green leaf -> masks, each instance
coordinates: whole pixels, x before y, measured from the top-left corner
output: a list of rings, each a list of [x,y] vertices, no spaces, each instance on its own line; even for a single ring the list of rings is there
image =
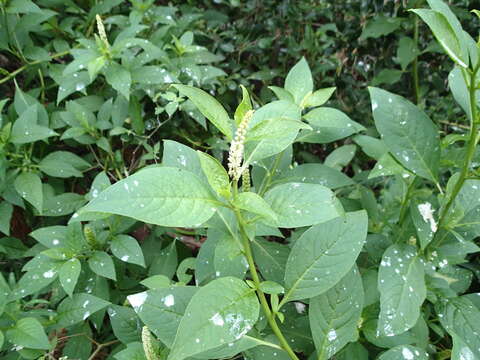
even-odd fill
[[[467,297],[462,296],[462,297],[447,299],[443,299],[436,304],[435,309],[443,326],[452,337],[454,336],[459,338],[473,353],[476,357],[480,357],[480,337],[475,334],[480,334],[480,312]]]
[[[174,87],[183,95],[188,97],[205,117],[226,136],[228,140],[232,140],[232,125],[228,114],[220,103],[213,97],[201,89],[185,85],[175,84]]]
[[[393,69],[383,69],[372,79],[371,84],[373,86],[377,86],[383,84],[387,84],[391,85],[397,83],[401,78],[403,74],[403,70]]]
[[[128,235],[121,234],[116,236],[112,239],[111,246],[111,250],[114,256],[115,256],[122,261],[130,263],[139,265],[145,268],[145,262],[142,250],[139,245],[136,239]]]
[[[139,317],[146,325],[158,338],[163,343],[170,348],[173,344],[178,327],[188,305],[194,294],[198,292],[199,288],[191,286],[176,286],[142,292],[126,297]]]
[[[424,350],[420,348],[414,346],[408,345],[400,345],[393,348],[382,354],[378,359],[381,360],[404,360],[408,359],[423,360],[429,360],[430,358],[429,354]]]
[[[291,228],[311,225],[330,220],[338,216],[343,213],[342,207],[330,189],[323,186],[315,184],[295,183],[287,183],[276,186],[267,192],[264,197],[266,201],[277,215],[278,221],[269,221],[266,218],[266,223],[273,226],[287,228]]]
[[[70,214],[74,212],[83,205],[84,205],[86,201],[84,196],[76,193],[70,193],[66,192],[56,196],[49,197],[44,201],[43,212],[43,216],[62,216]]]
[[[255,261],[262,275],[266,280],[270,280],[283,285],[286,264],[290,251],[288,246],[280,244],[276,242],[272,242],[259,238],[252,239],[252,249]]]
[[[476,359],[476,358],[472,350],[458,337],[454,335],[452,337],[453,342],[453,346],[451,354],[451,360],[468,360],[468,359],[472,360]]]
[[[279,284],[275,282],[271,281],[264,281],[262,282],[261,282],[259,287],[264,293],[271,294],[283,294],[284,292],[284,287]]]
[[[361,277],[356,266],[354,266],[335,286],[323,294],[315,297],[310,300],[309,313],[310,324],[319,359],[329,359],[334,355],[348,343],[356,340],[358,337],[357,325],[360,319],[361,313],[363,308],[364,294]]]
[[[249,94],[247,89],[242,85],[240,85],[240,86],[242,90],[242,100],[241,102],[238,106],[235,112],[234,116],[235,124],[238,126],[247,112],[250,110],[252,110],[252,106]]]
[[[36,141],[46,139],[52,136],[59,135],[54,131],[47,127],[41,126],[37,124],[38,120],[38,105],[35,104],[28,107],[19,117],[13,124],[10,136],[10,141],[15,144],[19,144],[32,143]]]
[[[82,177],[82,172],[90,167],[89,163],[78,156],[70,152],[64,151],[56,151],[48,155],[38,164],[41,171],[51,176],[56,177],[62,178],[75,177]]]
[[[113,355],[115,359],[120,360],[147,360],[143,347],[143,344],[140,342],[135,342],[127,344],[127,348],[124,349],[118,352]]]
[[[116,276],[114,264],[112,258],[106,253],[102,251],[95,251],[92,256],[88,260],[88,264],[91,270],[97,274],[104,277],[109,278],[116,281]]]
[[[296,64],[296,65],[292,67],[287,76],[285,80],[284,88],[293,95],[295,103],[298,105],[300,105],[306,96],[313,91],[313,80],[311,72],[308,64],[304,57]]]
[[[42,13],[42,11],[35,3],[30,0],[13,0],[8,3],[7,12],[8,13]]]
[[[378,324],[378,330],[381,335],[392,336],[403,333],[411,328],[416,324],[420,314],[420,309],[426,297],[426,287],[424,277],[424,269],[414,246],[409,245],[399,244],[395,244],[388,247],[382,258],[379,270],[378,279],[378,287],[380,294],[380,312]]]
[[[294,243],[286,265],[285,281],[286,295],[282,302],[304,299],[319,295],[330,289],[347,274],[354,264],[362,248],[366,238],[368,225],[368,217],[365,211],[345,213],[345,217],[338,217],[332,220],[311,227]]]
[[[67,261],[60,267],[59,272],[59,276],[60,282],[66,293],[70,296],[72,296],[75,287],[79,278],[81,270],[81,264],[79,260],[75,258],[73,258]]]
[[[280,174],[279,177],[275,182],[294,182],[314,184],[318,184],[331,189],[336,189],[344,186],[353,185],[354,181],[340,171],[338,170],[322,164],[308,163],[310,164],[302,164],[294,167]]]
[[[462,48],[462,43],[447,19],[442,13],[433,10],[425,9],[414,9],[409,11],[411,11],[418,15],[430,28],[435,37],[445,51],[454,62],[467,69],[469,62],[467,56]]]
[[[128,307],[115,305],[111,305],[108,309],[108,313],[113,332],[120,341],[125,344],[132,342],[141,340],[141,324],[138,319],[134,310]]]
[[[57,325],[60,327],[68,327],[84,321],[94,313],[103,309],[109,305],[109,302],[92,295],[84,293],[78,293],[66,298],[58,305],[57,312]]]
[[[35,207],[41,215],[43,208],[43,194],[42,183],[40,178],[37,174],[29,172],[24,172],[17,176],[14,183],[15,189],[19,194],[23,198]]]
[[[0,204],[0,232],[1,232],[8,236],[10,235],[10,222],[12,217],[13,211],[13,206],[9,203],[3,200]]]
[[[356,145],[351,144],[345,145],[339,147],[334,150],[325,158],[324,165],[328,166],[335,169],[340,170],[347,166],[353,158],[355,154],[356,150]]]
[[[229,199],[230,195],[230,182],[229,177],[226,171],[222,165],[218,160],[211,156],[207,154],[200,151],[197,151],[200,163],[204,173],[211,187],[220,195]]]
[[[149,275],[163,275],[170,279],[171,279],[175,273],[178,263],[177,251],[176,247],[176,243],[174,240],[172,243],[161,250],[155,257],[150,267],[149,271]]]
[[[419,176],[423,177],[437,183],[440,154],[440,150],[438,132],[437,128],[425,113],[403,97],[393,94],[381,89],[370,87],[369,89],[372,103],[372,109],[376,127],[382,136],[385,144],[396,159],[404,166]]]
[[[449,74],[448,78],[448,82],[450,90],[452,94],[456,101],[464,111],[467,115],[470,120],[471,118],[470,95],[467,83],[465,78],[460,67],[455,66]]]
[[[131,75],[129,71],[124,67],[114,62],[113,62],[107,66],[105,70],[105,77],[108,83],[117,91],[121,94],[128,100],[130,96],[130,89],[132,80],[131,79]]]
[[[86,206],[77,213],[81,214],[87,212],[99,212],[116,214],[131,217],[138,220],[153,224],[174,227],[198,227],[212,216],[216,210],[217,203],[214,197],[197,176],[187,171],[175,168],[163,167],[153,167],[142,170],[135,174],[110,186]]]
[[[224,277],[213,281],[201,288],[192,298],[185,311],[186,316],[182,317],[168,360],[182,360],[188,357],[240,339],[253,327],[259,317],[259,304],[255,292],[242,281],[232,277]]]
[[[255,214],[259,215],[265,218],[269,219],[270,222],[277,222],[277,217],[276,213],[272,210],[270,206],[262,197],[255,193],[251,192],[242,192],[236,196],[233,202],[235,206],[241,209],[249,212]]]
[[[369,38],[376,38],[387,35],[395,31],[401,26],[402,18],[387,17],[382,14],[379,14],[369,21],[363,30],[360,36],[359,40],[365,40]]]
[[[397,54],[397,59],[402,69],[402,70],[406,70],[409,64],[419,55],[419,51],[417,46],[412,38],[408,37],[401,37],[398,43]]]
[[[7,330],[6,336],[9,341],[16,346],[19,346],[32,349],[38,349],[47,350],[51,347],[47,336],[43,327],[39,321],[34,318],[28,317],[18,320],[13,329]]]
[[[327,102],[335,91],[337,87],[329,87],[331,88],[326,88],[317,90],[308,96],[303,100],[303,106],[301,106],[305,108],[310,107],[315,107],[320,106]]]
[[[293,96],[291,93],[284,89],[276,86],[269,86],[268,88],[272,91],[279,100],[283,100],[288,101],[293,103],[294,101]]]
[[[304,116],[305,120],[312,126],[312,130],[303,130],[296,141],[298,142],[321,143],[329,143],[344,138],[361,131],[366,130],[363,126],[349,118],[345,113],[333,108],[321,107],[312,110],[305,115]]]
[[[201,166],[200,160],[197,152],[191,148],[183,144],[170,140],[164,140],[163,145],[164,149],[163,151],[162,162],[163,166],[179,168],[193,173],[206,183],[208,182],[205,176],[205,174]]]

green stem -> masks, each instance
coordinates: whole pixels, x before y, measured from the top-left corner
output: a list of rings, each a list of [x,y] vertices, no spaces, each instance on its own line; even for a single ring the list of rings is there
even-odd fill
[[[272,330],[280,342],[282,348],[287,352],[291,359],[295,360],[299,360],[281,331],[276,322],[274,313],[271,310],[265,295],[261,289],[260,291],[260,279],[254,261],[249,239],[244,227],[244,222],[240,212],[238,209],[234,209],[239,226],[245,255],[248,263],[252,279],[255,285],[257,294],[270,326]]]
[[[0,80],[0,84],[4,83],[10,80],[23,71],[32,66],[45,62],[45,60],[38,60],[31,62],[24,65],[14,71],[7,76],[1,79]],[[71,52],[69,51],[65,51],[52,55],[48,61],[50,61],[56,58],[64,56],[69,54]]]
[[[413,82],[415,99],[415,103],[418,105],[420,102],[420,89],[419,85],[418,66],[418,54],[415,54],[415,57],[413,61],[412,68],[412,78]],[[419,20],[418,16],[414,16],[414,39],[415,49],[418,50],[419,27]]]
[[[477,144],[479,139],[478,135],[479,127],[478,128],[479,123],[477,117],[477,109],[475,93],[476,89],[475,83],[476,77],[479,67],[477,67],[470,75],[469,93],[470,97],[471,123],[470,134],[467,148],[467,152],[464,163],[457,181],[454,186],[451,194],[448,198],[446,205],[443,208],[439,218],[438,229],[443,228],[448,213],[463,185],[468,176],[471,162],[474,156]],[[430,245],[434,248],[440,244],[441,240],[436,235],[434,239]],[[439,234],[438,230],[436,234]]]

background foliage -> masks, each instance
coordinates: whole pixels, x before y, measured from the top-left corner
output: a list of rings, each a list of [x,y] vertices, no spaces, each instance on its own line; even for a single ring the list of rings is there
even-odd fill
[[[264,294],[286,342],[300,359],[424,359],[480,359],[479,261],[476,240],[479,235],[478,150],[473,149],[471,167],[464,168],[474,118],[458,61],[456,68],[428,27],[411,9],[428,7],[426,0],[384,1],[247,0],[185,1],[0,0],[0,357],[7,359],[106,359],[167,359],[184,359],[290,359],[252,288]],[[251,156],[251,186],[257,192],[243,192],[233,205],[261,224],[246,230],[262,283],[256,283],[242,248],[224,228],[226,224],[241,224],[216,208],[220,198],[233,192],[228,184],[210,181],[209,170],[219,179],[216,159],[225,166],[233,128],[228,113],[238,126],[250,100],[256,110],[253,123],[262,123],[261,115],[292,118],[298,122],[283,121],[282,127],[253,128],[247,136],[246,154]],[[181,185],[186,193],[200,194],[210,204],[204,208],[194,202],[162,207],[126,196],[126,203],[109,204],[105,196],[136,187],[135,181],[161,188],[168,195]],[[353,249],[353,253],[338,260],[329,273],[313,291],[308,285],[319,276],[300,269],[307,254],[324,251],[314,245],[317,233],[332,234],[339,252]],[[477,39],[479,21],[469,0],[448,2],[466,32]],[[237,303],[232,316],[188,319],[189,314],[208,314],[220,305],[206,299]],[[231,324],[234,332],[226,335],[202,326],[207,322]],[[223,105],[224,109],[190,87],[171,84],[181,84],[201,88]],[[345,233],[365,233],[369,232],[356,247]],[[320,92],[304,103],[309,84]],[[430,204],[434,218],[426,218],[421,205]],[[465,169],[463,188],[455,190],[455,182]],[[441,229],[441,241],[432,232],[432,222]],[[146,210],[133,215],[131,209],[134,204]],[[349,214],[340,222],[340,206]],[[216,346],[217,337],[232,346]],[[208,228],[199,226],[213,216]],[[400,111],[415,118],[394,116]],[[194,149],[204,152],[199,161]],[[269,146],[258,145],[266,137]]]

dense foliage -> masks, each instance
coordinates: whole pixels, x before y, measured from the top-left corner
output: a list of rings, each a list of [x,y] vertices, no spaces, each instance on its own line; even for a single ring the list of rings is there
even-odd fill
[[[161,5],[152,0],[37,0],[0,0],[0,358],[5,359],[108,359],[127,360],[240,359],[397,360],[427,359],[480,360],[480,271],[478,239],[480,235],[480,112],[480,39],[477,43],[479,13],[465,0],[358,1],[272,0],[174,1]]]

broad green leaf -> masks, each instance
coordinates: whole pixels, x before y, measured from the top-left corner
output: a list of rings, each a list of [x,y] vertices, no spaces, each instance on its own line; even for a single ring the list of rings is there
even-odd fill
[[[327,102],[330,98],[336,89],[336,87],[330,87],[328,88],[320,89],[307,96],[303,101],[302,107],[306,108],[309,107],[315,107],[320,106]]]
[[[70,152],[64,151],[56,151],[48,155],[38,164],[41,171],[51,176],[55,177],[66,178],[74,176],[75,177],[81,177],[83,171],[90,167],[90,164],[78,156]]]
[[[131,79],[131,75],[129,71],[124,67],[114,62],[113,62],[107,66],[105,70],[105,77],[108,83],[117,91],[121,94],[127,99],[129,99],[130,95]]]
[[[262,282],[261,282],[259,287],[264,293],[271,294],[283,294],[284,292],[284,287],[279,284],[275,282],[271,281],[264,281]]]
[[[438,182],[438,171],[440,155],[440,150],[438,132],[437,128],[425,113],[403,97],[393,94],[381,89],[370,87],[369,89],[371,98],[373,114],[376,126],[383,138],[385,144],[396,159],[404,166],[419,176],[426,178],[434,182]]]
[[[142,328],[141,323],[138,319],[134,310],[128,307],[115,305],[111,305],[108,309],[108,313],[113,332],[118,339],[125,344],[132,342],[141,340],[141,332]]]
[[[201,166],[200,160],[197,152],[191,148],[183,144],[170,140],[164,140],[163,145],[164,149],[163,150],[162,162],[163,166],[179,168],[193,173],[196,175],[206,183],[208,183],[203,170]]]
[[[313,91],[313,80],[311,72],[308,63],[303,56],[302,59],[294,66],[291,69],[287,75],[285,82],[284,88],[293,95],[294,100],[297,105],[300,105],[306,96]]]
[[[336,285],[326,292],[310,300],[309,313],[310,324],[319,359],[329,359],[348,343],[356,340],[358,337],[357,325],[360,319],[363,306],[364,292],[362,285],[361,277],[355,265]]]
[[[86,201],[84,196],[76,193],[70,193],[66,192],[56,196],[49,197],[44,200],[43,211],[43,216],[62,216],[70,214],[74,212],[87,202]]]
[[[417,46],[412,38],[403,36],[399,41],[396,56],[397,54],[397,60],[401,66],[402,70],[406,70],[409,64],[419,55],[419,51]]]
[[[352,144],[344,145],[339,147],[334,150],[325,158],[324,165],[328,166],[335,169],[340,170],[347,166],[353,158],[355,154],[356,150],[356,145]]]
[[[289,247],[276,242],[272,242],[259,238],[252,239],[252,249],[255,261],[263,277],[268,280],[274,281],[280,284],[283,284],[286,263],[290,252]]]
[[[10,235],[10,222],[12,217],[13,211],[13,205],[5,201],[0,202],[0,232],[1,232],[8,236]]]
[[[480,333],[480,310],[474,306],[472,302],[464,296],[450,299],[442,299],[441,301],[437,302],[435,308],[441,323],[443,326],[451,336],[459,338],[473,353],[476,357],[480,357],[480,337],[476,335]]]
[[[147,360],[144,350],[143,345],[141,342],[134,342],[127,344],[126,348],[118,352],[113,355],[115,359],[120,360]]]
[[[376,38],[387,35],[395,31],[400,27],[402,22],[402,18],[398,17],[387,17],[382,14],[378,14],[372,19],[368,22],[363,30],[359,39],[361,40],[365,40],[369,38]]]
[[[255,193],[251,192],[242,192],[236,196],[233,202],[235,206],[241,209],[249,212],[269,219],[270,222],[274,222],[277,221],[277,216],[270,206],[262,197]]]
[[[295,183],[286,183],[274,187],[265,194],[265,200],[277,215],[277,221],[266,220],[267,224],[278,227],[291,228],[311,225],[330,220],[338,216],[343,213],[343,209],[331,190],[323,186],[315,184]]]
[[[475,360],[479,358],[474,355],[474,354],[472,350],[458,337],[454,335],[452,337],[453,342],[453,346],[451,354],[451,360]]]
[[[417,14],[430,28],[435,37],[445,51],[454,62],[467,69],[469,63],[468,58],[462,48],[462,39],[457,38],[457,35],[447,19],[443,14],[435,10],[423,9],[413,9],[411,11]]]
[[[414,247],[410,245],[398,244],[394,244],[389,247],[383,255],[379,270],[378,279],[378,287],[380,294],[380,312],[378,324],[378,330],[381,335],[392,336],[400,334],[410,329],[416,324],[420,314],[420,309],[426,297],[426,289],[423,266]]]
[[[213,281],[201,288],[192,298],[185,311],[186,316],[182,317],[168,360],[181,360],[194,355],[240,339],[251,329],[258,319],[259,311],[259,304],[255,292],[242,281],[232,277],[224,277]]]
[[[248,263],[245,257],[244,252],[237,235],[226,234],[222,232],[218,238],[218,244],[215,246],[213,258],[213,263],[215,271],[215,278],[229,276],[243,279],[248,268]],[[207,233],[209,234],[216,233],[213,231]]]
[[[57,323],[59,327],[68,327],[78,323],[84,321],[94,313],[103,309],[109,305],[110,303],[98,297],[84,293],[78,293],[66,298],[58,305],[57,312]]]
[[[175,240],[172,243],[164,248],[157,254],[156,254],[152,264],[151,265],[149,271],[149,275],[163,275],[170,279],[171,279],[175,273],[178,263],[177,250]]]
[[[400,345],[393,348],[382,354],[378,359],[381,360],[406,360],[410,359],[421,360],[429,360],[430,358],[429,354],[424,350],[420,348],[414,346],[408,345]]]
[[[57,133],[49,128],[44,126],[38,125],[38,105],[35,104],[28,107],[19,117],[14,123],[11,130],[10,137],[10,141],[15,144],[19,144],[32,143],[36,141],[46,139],[52,136],[58,135]]]
[[[116,276],[114,264],[112,259],[106,252],[100,251],[95,251],[92,256],[88,260],[88,264],[91,270],[97,274],[104,277],[109,278],[116,281]]]
[[[56,279],[60,267],[63,263],[49,258],[46,256],[41,254],[38,255],[24,266],[23,270],[27,271],[18,282],[11,295],[12,300],[19,299],[41,290],[51,283]]]
[[[145,324],[158,338],[162,342],[170,348],[173,344],[178,327],[188,305],[190,301],[199,288],[191,286],[176,286],[142,292],[126,297],[139,317]]]
[[[133,82],[143,84],[151,85],[164,84],[168,84],[178,80],[174,78],[172,74],[167,71],[159,66],[142,66],[131,70],[133,71],[131,72]]]
[[[202,114],[230,140],[232,139],[232,124],[227,112],[219,102],[213,97],[201,89],[185,85],[175,84],[174,87],[183,95],[188,97],[197,107]]]
[[[420,211],[423,207],[427,206],[427,210],[430,203],[421,203],[417,201],[412,201],[410,205],[410,216],[415,226],[417,236],[420,244],[420,249],[424,250],[428,244],[432,241],[436,231],[436,223],[434,218],[429,218],[423,217]],[[432,209],[432,214],[436,210]]]
[[[403,74],[403,71],[396,69],[383,69],[372,79],[371,84],[373,86],[379,86],[377,85],[387,84],[391,85],[397,83],[401,78]]]
[[[15,346],[19,346],[32,349],[40,349],[47,350],[51,347],[47,336],[43,327],[40,322],[36,319],[31,317],[27,317],[19,320],[12,329],[9,329],[6,334],[6,338],[13,344],[15,344]]]
[[[213,196],[197,176],[187,171],[175,168],[163,167],[152,167],[143,170],[109,187],[77,213],[94,212],[100,212],[116,214],[131,217],[138,220],[157,225],[176,227],[197,227],[209,219],[214,213],[218,204]]]
[[[240,86],[242,90],[242,100],[238,106],[235,112],[234,116],[235,124],[238,126],[247,112],[250,110],[252,110],[252,106],[249,94],[247,89],[242,85],[240,85]]]
[[[470,120],[471,118],[470,95],[467,83],[465,78],[460,67],[455,66],[449,74],[448,78],[448,82],[450,90],[454,98],[467,115]]]
[[[42,11],[35,3],[30,0],[13,0],[8,3],[7,12],[8,13],[14,14],[19,13],[42,13]]]
[[[59,276],[60,282],[66,293],[70,296],[72,296],[75,287],[79,278],[81,270],[81,264],[79,260],[75,258],[73,258],[67,261],[60,267],[59,272]]]
[[[139,265],[145,268],[145,262],[142,250],[139,245],[136,239],[128,235],[119,234],[115,236],[112,240],[110,247],[113,254],[115,256],[122,261],[130,263]]]
[[[40,178],[37,174],[29,172],[24,172],[17,176],[14,183],[15,189],[19,195],[35,207],[41,215],[43,208],[43,194],[42,183]]]
[[[280,174],[278,179],[274,182],[294,182],[314,184],[318,184],[331,189],[336,189],[344,186],[353,185],[355,182],[343,173],[326,165],[320,164],[310,163],[308,164],[302,164],[294,167]]]
[[[367,349],[359,342],[354,342],[356,343],[351,343],[344,348],[341,352],[336,355],[336,360],[368,360],[369,358]]]
[[[230,182],[229,177],[225,169],[219,161],[213,157],[207,154],[200,151],[197,151],[201,166],[206,177],[211,187],[220,195],[228,198],[230,195]]]
[[[298,142],[321,143],[321,144],[333,142],[359,132],[365,130],[363,126],[352,120],[344,113],[336,109],[327,107],[320,107],[312,110],[305,115],[304,114],[304,119],[312,126],[312,130],[306,130],[302,131],[296,141]]]
[[[285,281],[286,295],[283,302],[308,298],[319,295],[330,289],[347,274],[354,264],[362,248],[366,238],[368,225],[368,219],[366,211],[357,211],[311,227],[294,243],[286,265]]]
[[[285,100],[290,102],[294,102],[293,96],[291,93],[284,89],[276,86],[269,86],[268,88],[272,91],[279,100]]]

